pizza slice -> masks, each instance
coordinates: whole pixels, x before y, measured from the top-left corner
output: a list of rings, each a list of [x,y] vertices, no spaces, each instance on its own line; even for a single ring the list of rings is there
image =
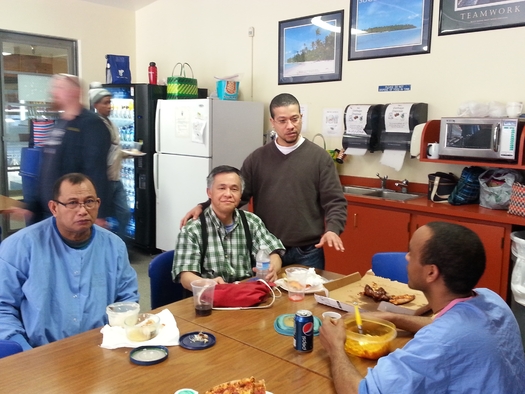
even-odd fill
[[[415,295],[411,294],[405,294],[401,295],[396,295],[390,296],[390,298],[389,302],[395,305],[402,305],[410,302],[414,300],[415,299]]]
[[[205,392],[205,394],[266,394],[266,389],[264,380],[256,381],[254,377],[231,381],[220,384]]]

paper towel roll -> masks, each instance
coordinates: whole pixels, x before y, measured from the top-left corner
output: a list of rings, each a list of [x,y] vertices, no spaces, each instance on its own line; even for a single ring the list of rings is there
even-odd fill
[[[347,155],[359,156],[363,156],[367,151],[367,149],[361,148],[347,148],[344,153]]]
[[[402,150],[385,150],[382,155],[380,162],[382,164],[394,168],[397,172],[402,168],[404,160],[406,155],[406,151]]]

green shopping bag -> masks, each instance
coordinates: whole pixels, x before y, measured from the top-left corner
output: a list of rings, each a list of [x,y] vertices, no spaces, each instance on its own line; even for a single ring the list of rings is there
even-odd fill
[[[197,79],[194,78],[193,71],[191,67],[188,63],[182,63],[178,62],[174,67],[172,72],[172,76],[167,78],[167,99],[192,99],[198,97],[198,92]],[[191,70],[192,78],[186,77],[186,70],[185,65]],[[175,70],[180,64],[180,71],[179,76],[174,76]]]

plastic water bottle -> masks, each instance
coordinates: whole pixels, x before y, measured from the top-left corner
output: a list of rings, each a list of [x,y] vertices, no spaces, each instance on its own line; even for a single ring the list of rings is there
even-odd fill
[[[263,279],[267,276],[270,266],[270,252],[266,246],[262,246],[258,252],[256,256],[256,277]]]

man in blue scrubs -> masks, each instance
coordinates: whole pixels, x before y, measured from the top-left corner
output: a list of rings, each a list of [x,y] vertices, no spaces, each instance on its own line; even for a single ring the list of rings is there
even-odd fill
[[[53,189],[53,199],[49,201],[48,206],[53,216],[17,232],[9,237],[0,244],[0,339],[10,339],[20,343],[25,350],[42,345],[107,324],[106,306],[114,302],[139,300],[137,276],[129,261],[125,244],[118,236],[94,224],[97,217],[100,202],[93,184],[84,174],[70,173],[58,179]]]
[[[517,323],[508,305],[497,294],[486,288],[473,289],[485,270],[485,251],[479,237],[472,231],[462,226],[450,223],[432,222],[418,229],[411,239],[407,256],[408,286],[424,293],[434,313],[432,317],[409,316],[384,312],[371,312],[376,316],[392,321],[399,328],[415,333],[414,338],[403,347],[378,360],[376,367],[370,368],[364,378],[359,374],[345,353],[344,344],[346,337],[344,323],[341,319],[335,324],[325,318],[320,331],[320,339],[331,360],[331,370],[337,393],[492,393],[519,394],[525,393],[525,356]]]

